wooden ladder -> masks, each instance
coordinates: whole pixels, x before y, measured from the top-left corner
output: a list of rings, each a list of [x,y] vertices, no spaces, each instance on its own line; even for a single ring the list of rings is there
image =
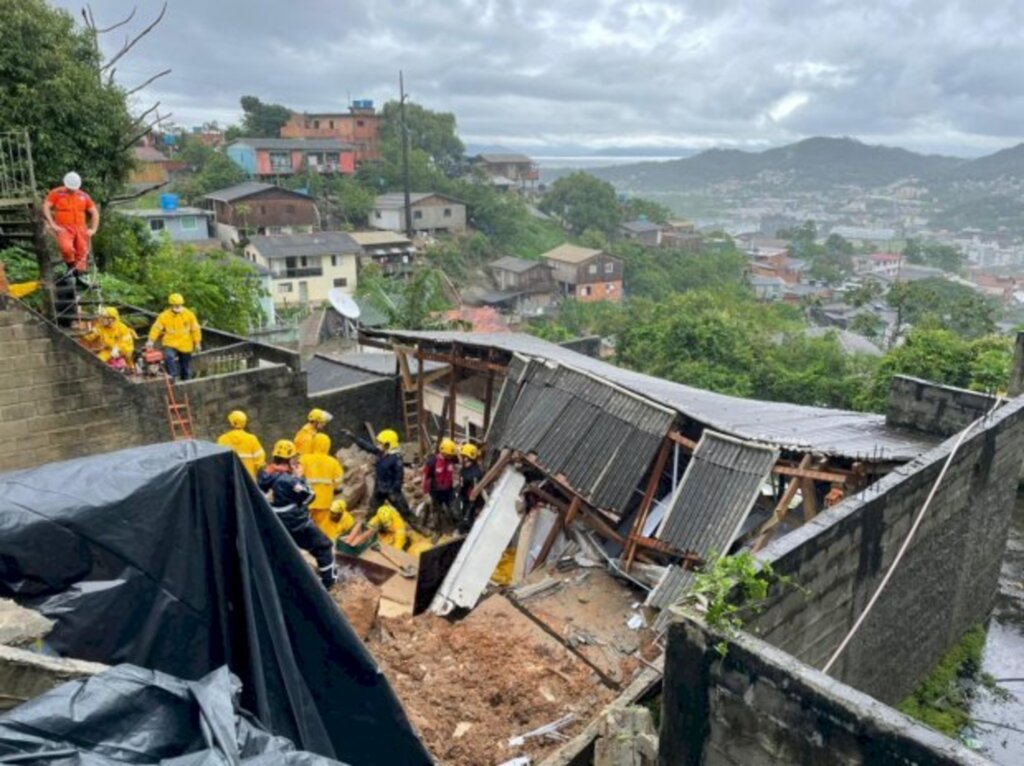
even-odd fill
[[[165,374],[164,378],[166,390],[167,413],[172,441],[194,439],[193,425],[189,401],[187,394],[183,395],[183,401],[179,402],[177,399],[171,377]]]

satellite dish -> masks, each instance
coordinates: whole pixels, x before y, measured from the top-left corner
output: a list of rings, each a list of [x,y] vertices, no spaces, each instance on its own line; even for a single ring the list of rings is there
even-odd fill
[[[360,308],[354,299],[340,288],[332,288],[328,294],[328,299],[333,308],[344,317],[353,320],[358,320],[361,314]]]

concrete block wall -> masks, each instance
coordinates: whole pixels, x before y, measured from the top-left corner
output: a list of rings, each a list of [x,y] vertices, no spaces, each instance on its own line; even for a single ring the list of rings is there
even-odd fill
[[[851,688],[803,664],[778,649],[745,633],[726,638],[689,619],[670,626],[665,664],[658,763],[669,766],[773,766],[777,764],[828,764],[838,766],[907,766],[952,766],[956,764],[979,766],[990,762],[956,742]],[[727,651],[723,658],[714,648],[724,641]]]
[[[988,412],[996,401],[994,397],[986,394],[948,386],[939,386],[921,379],[905,376],[895,376],[891,381],[886,417],[887,425],[914,429],[942,436],[949,436],[958,432]]]
[[[908,695],[941,657],[972,626],[986,619],[993,601],[1024,452],[1024,396],[1005,405],[971,433],[958,450],[911,545],[879,601],[831,673],[838,679],[891,705]],[[759,556],[804,589],[775,589],[764,612],[750,621],[752,631],[812,667],[822,667],[859,615],[883,577],[949,456],[954,437],[768,546]]]
[[[6,447],[0,451],[0,471],[12,470],[54,461],[165,441],[170,438],[163,381],[133,384],[98,361],[95,356],[16,300],[0,295],[0,440]],[[342,428],[363,432],[363,422],[370,421],[379,427],[400,425],[396,380],[386,380],[323,393],[312,398],[307,395],[305,374],[285,365],[291,361],[285,350],[280,363],[225,375],[210,376],[178,385],[175,390],[189,398],[196,438],[212,440],[227,429],[226,416],[232,409],[243,409],[249,414],[251,426],[269,453],[275,439],[294,437],[312,407],[323,407],[336,416],[327,432],[340,447]]]

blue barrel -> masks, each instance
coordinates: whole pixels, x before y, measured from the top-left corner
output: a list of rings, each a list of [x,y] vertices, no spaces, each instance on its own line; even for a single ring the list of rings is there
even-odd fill
[[[169,211],[175,211],[178,207],[179,198],[177,194],[170,193],[160,194],[160,206],[162,210]]]

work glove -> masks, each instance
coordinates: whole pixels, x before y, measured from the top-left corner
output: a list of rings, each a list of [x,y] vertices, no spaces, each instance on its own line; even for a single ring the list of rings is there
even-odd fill
[[[150,340],[147,340],[145,345],[146,349],[152,349],[154,346],[154,341]]]
[[[195,352],[197,353],[201,351],[202,351],[202,345],[201,343],[197,343],[196,345],[195,343]]]
[[[119,348],[116,346],[112,348],[110,356],[115,359],[120,358],[121,354]]]

